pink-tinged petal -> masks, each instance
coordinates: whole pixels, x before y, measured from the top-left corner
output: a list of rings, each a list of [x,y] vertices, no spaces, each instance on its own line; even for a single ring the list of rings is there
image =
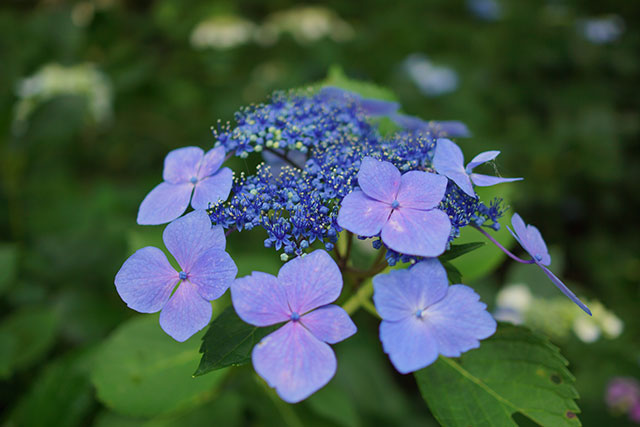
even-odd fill
[[[321,307],[303,316],[300,321],[317,339],[332,344],[342,341],[356,333],[357,329],[355,325],[345,310],[338,306],[333,304]]]
[[[437,206],[444,197],[448,182],[446,177],[430,173],[419,171],[410,171],[401,176],[401,185],[397,197],[400,208],[405,207],[423,210],[428,210]]]
[[[414,315],[399,321],[389,321],[383,320],[380,325],[380,339],[383,346],[384,352],[388,354],[391,361],[394,366],[400,373],[405,374],[424,368],[434,362],[438,356],[438,350],[436,341],[430,330],[423,321]]]
[[[197,172],[204,155],[204,151],[198,147],[183,147],[169,152],[165,158],[164,164],[163,177],[164,181],[174,184],[183,183],[188,183],[193,178],[197,178]]]
[[[335,262],[325,250],[317,250],[309,254],[295,258],[282,266],[278,275],[278,280],[286,290],[289,305],[292,311],[301,315],[318,307],[332,303],[339,297],[343,283],[340,270]]]
[[[175,258],[180,266],[186,273],[190,273],[193,264],[203,253],[212,248],[224,250],[225,246],[225,237],[222,228],[218,226],[212,227],[211,221],[207,213],[203,210],[196,210],[174,221],[167,226],[163,233],[163,240],[168,250]]]
[[[143,200],[139,208],[137,219],[137,223],[141,225],[156,225],[166,223],[171,221],[182,215],[188,206],[193,188],[192,183],[180,184],[171,184],[163,182],[154,188]]]
[[[200,180],[204,178],[212,175],[219,170],[224,161],[226,152],[225,147],[221,146],[210,150],[204,155],[196,177]]]
[[[118,294],[129,307],[139,312],[146,313],[158,312],[165,304],[169,298],[173,289],[179,280],[178,273],[172,268],[163,252],[159,249],[154,247],[145,247],[137,251],[126,260],[116,275],[115,284]]]
[[[590,315],[592,314],[589,308],[583,303],[580,300],[567,286],[548,269],[542,265],[538,264],[538,265],[543,271],[558,288],[562,292],[585,312]]]
[[[257,326],[268,326],[289,320],[291,313],[287,303],[287,297],[285,289],[279,283],[277,278],[269,274],[261,272],[253,272],[250,276],[246,276],[235,280],[231,285],[231,295],[234,308],[239,317],[247,323]]]
[[[377,311],[384,320],[397,321],[415,314],[419,310],[441,300],[446,295],[448,287],[448,281],[445,269],[436,258],[419,262],[409,270],[394,270],[386,274],[379,274],[373,278],[374,293],[373,300]]]
[[[523,178],[507,178],[491,176],[475,173],[471,173],[470,177],[473,183],[478,186],[483,187],[491,186],[503,183],[514,182],[523,180]]]
[[[447,357],[459,357],[462,353],[480,346],[479,340],[487,338],[495,333],[497,325],[496,321],[486,309],[486,305],[479,301],[479,296],[469,287],[462,285],[454,285],[449,287],[445,298],[435,304],[428,307],[422,312],[422,320],[427,324],[436,340],[439,353]]]
[[[376,200],[369,197],[363,192],[358,189],[349,194],[342,200],[340,209],[337,219],[338,225],[343,228],[361,236],[371,237],[379,234],[383,226],[387,221],[392,210],[391,205]]]
[[[379,201],[391,204],[396,198],[401,180],[401,175],[398,169],[392,164],[388,162],[377,160],[371,157],[365,157],[362,160],[358,176],[358,184],[365,194],[370,197]]]
[[[210,321],[212,314],[212,308],[210,302],[202,298],[198,292],[197,287],[185,279],[179,286],[161,312],[159,321],[162,329],[169,335],[177,341],[184,342],[194,334],[205,327]]]
[[[390,248],[403,254],[430,257],[439,256],[445,251],[451,229],[451,224],[446,213],[436,209],[428,211],[417,210],[408,208],[404,209],[401,208],[393,211],[388,221],[382,228],[381,236],[384,243]]]
[[[290,322],[264,338],[254,348],[252,354],[252,360],[255,371],[274,389],[283,400],[289,403],[295,403],[305,399],[328,383],[336,372],[337,364],[335,355],[329,345],[317,339],[298,322]]]
[[[230,169],[225,167],[213,175],[203,179],[196,184],[191,204],[194,209],[207,209],[210,204],[214,205],[219,201],[223,201],[228,198],[233,182],[233,173]]]
[[[229,254],[222,250],[216,248],[212,248],[200,255],[193,264],[188,275],[188,279],[195,285],[196,285],[201,296],[208,301],[215,300],[224,294],[234,280],[237,274],[237,267]]]
[[[471,173],[474,168],[480,165],[490,161],[496,158],[500,153],[500,151],[487,151],[479,154],[472,159],[467,165],[465,169],[467,173]]]

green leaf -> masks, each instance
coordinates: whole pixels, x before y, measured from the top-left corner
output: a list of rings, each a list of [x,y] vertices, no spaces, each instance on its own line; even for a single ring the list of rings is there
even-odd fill
[[[14,281],[16,277],[17,268],[18,252],[17,245],[13,243],[4,243],[0,243],[0,295],[4,294]]]
[[[197,376],[229,366],[238,366],[248,363],[251,359],[251,352],[254,346],[265,336],[273,331],[276,327],[259,328],[245,323],[238,317],[231,305],[224,310],[210,325],[204,337],[200,350],[203,355],[197,370],[193,376]]]
[[[471,243],[462,244],[454,245],[452,244],[449,250],[439,257],[440,261],[448,261],[459,257],[463,255],[481,247],[485,245],[485,242],[473,242]]]
[[[98,351],[92,373],[92,380],[97,390],[97,396],[104,403],[118,413],[135,416],[153,416],[166,415],[197,406],[211,398],[215,391],[215,387],[225,375],[223,370],[202,378],[193,378],[192,373],[199,359],[198,344],[203,332],[198,333],[182,344],[177,342],[163,332],[158,323],[158,315],[146,315],[132,318],[117,329],[104,343]]]
[[[462,274],[454,265],[447,261],[442,261],[442,264],[445,269],[446,270],[449,281],[453,284],[458,284],[462,282]]]
[[[54,311],[48,307],[30,307],[13,313],[0,324],[0,378],[6,378],[15,370],[26,368],[43,356],[53,346],[58,330],[59,320]]]
[[[312,90],[319,90],[320,87],[327,86],[332,86],[354,92],[365,98],[371,98],[390,101],[397,101],[397,98],[393,92],[386,88],[378,86],[372,83],[353,79],[351,79],[345,75],[344,71],[338,65],[332,65],[329,70],[327,77],[322,81],[312,87]]]
[[[328,419],[333,421],[340,426],[349,427],[358,427],[362,425],[360,418],[351,395],[344,388],[340,388],[336,382],[331,382],[314,394],[307,400],[307,403],[315,413]]]
[[[550,343],[548,339],[525,328],[500,323],[497,333],[489,339],[482,342],[480,348],[466,353],[457,359],[440,357],[433,365],[414,373],[423,397],[437,420],[445,426],[517,426],[511,415],[518,413],[541,425],[558,426],[581,426],[577,415],[580,411],[574,400],[578,395],[573,385],[574,378],[567,368],[567,362],[556,347]]]

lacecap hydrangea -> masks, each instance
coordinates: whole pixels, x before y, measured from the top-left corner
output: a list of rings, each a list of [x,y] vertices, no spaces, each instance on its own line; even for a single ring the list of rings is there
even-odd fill
[[[207,325],[213,315],[209,303],[231,288],[232,304],[240,319],[258,327],[282,325],[254,347],[250,355],[257,373],[288,403],[303,400],[328,383],[336,372],[337,361],[330,345],[354,335],[357,329],[349,315],[364,304],[381,318],[380,331],[381,346],[399,372],[407,374],[432,364],[438,356],[457,357],[496,332],[496,322],[471,287],[449,281],[439,257],[451,249],[462,228],[470,226],[480,231],[516,261],[540,266],[556,286],[589,314],[588,308],[547,268],[552,262],[540,233],[514,215],[514,235],[532,259],[520,259],[498,243],[489,233],[500,228],[499,219],[507,212],[500,199],[481,201],[473,188],[512,182],[520,179],[476,174],[473,169],[496,158],[498,151],[480,153],[465,167],[461,149],[452,139],[471,136],[463,123],[427,121],[401,113],[396,102],[368,98],[331,86],[315,92],[275,93],[267,103],[246,107],[235,113],[235,125],[218,123],[213,129],[214,143],[208,152],[193,146],[170,151],[165,161],[163,180],[143,201],[138,217],[140,224],[169,223],[164,239],[183,271],[174,271],[159,250],[147,247],[130,256],[116,277],[117,290],[130,307],[143,313],[161,310],[160,327],[181,342]],[[284,262],[277,277],[259,271],[238,279],[232,253],[225,252],[226,239],[251,228],[264,230],[264,245]],[[370,270],[355,269],[350,258],[353,237],[369,239],[378,256]],[[243,159],[258,155],[261,161],[254,172],[233,171],[224,165],[233,156]],[[351,304],[356,286],[350,286],[343,296],[343,281],[357,277],[356,285],[372,287],[373,300]],[[343,307],[333,304],[340,297],[348,299]],[[387,267],[401,263],[404,268],[388,271]],[[181,217],[190,204],[194,211]],[[341,250],[337,242],[342,238],[346,243]]]

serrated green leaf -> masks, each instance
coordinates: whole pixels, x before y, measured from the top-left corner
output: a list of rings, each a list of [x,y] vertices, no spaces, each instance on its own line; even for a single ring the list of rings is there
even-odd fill
[[[202,340],[200,351],[203,355],[197,370],[193,376],[197,376],[229,366],[238,366],[248,363],[251,359],[251,352],[254,346],[265,336],[273,331],[276,327],[259,328],[244,322],[239,318],[232,307],[227,307],[210,325]]]
[[[581,426],[577,415],[580,411],[574,400],[578,395],[573,385],[574,378],[567,368],[567,362],[556,347],[550,343],[548,339],[525,328],[500,323],[498,330],[494,336],[482,342],[480,348],[466,353],[457,359],[440,357],[433,365],[414,373],[422,395],[438,422],[447,426],[517,426],[511,415],[519,413],[542,426]]]
[[[481,247],[486,244],[483,242],[473,242],[471,243],[461,244],[455,245],[451,245],[450,249],[438,258],[442,261],[448,261],[452,260]]]
[[[193,378],[192,373],[199,359],[198,345],[203,332],[198,333],[182,344],[177,342],[163,332],[158,323],[158,315],[146,315],[132,318],[117,329],[104,343],[98,351],[92,373],[92,380],[97,390],[97,396],[106,405],[117,412],[126,415],[149,417],[170,414],[196,406],[204,402],[214,394],[216,386],[227,372],[221,370],[203,378]]]

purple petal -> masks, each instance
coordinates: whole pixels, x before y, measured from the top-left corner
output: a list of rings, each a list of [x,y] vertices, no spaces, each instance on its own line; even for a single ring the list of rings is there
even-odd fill
[[[303,316],[300,321],[315,337],[322,341],[332,344],[339,342],[351,336],[356,333],[357,329],[355,325],[345,310],[337,305],[328,305],[319,308]]]
[[[437,121],[435,123],[439,131],[445,135],[443,136],[454,137],[467,138],[472,136],[470,132],[465,124],[459,121]]]
[[[193,264],[187,278],[197,287],[200,294],[203,298],[209,301],[217,299],[224,294],[234,280],[237,274],[237,267],[229,254],[222,250],[216,248],[212,248],[203,253]]]
[[[479,154],[472,159],[467,165],[465,169],[467,173],[471,173],[474,168],[478,166],[494,159],[500,154],[500,151],[487,151]]]
[[[325,86],[320,90],[318,94],[320,98],[326,101],[338,101],[342,102],[355,101],[362,99],[359,95],[353,92],[349,91],[333,86]]]
[[[177,341],[184,342],[194,334],[205,327],[209,323],[212,313],[211,303],[201,297],[195,285],[186,280],[181,283],[176,291],[162,310],[159,319],[161,328],[168,334]]]
[[[532,257],[538,263],[547,266],[552,262],[546,244],[539,231],[534,225],[526,225],[519,214],[515,213],[511,220],[515,233],[509,229],[512,234],[521,245]]]
[[[233,173],[231,169],[224,167],[212,176],[203,179],[196,184],[191,204],[194,209],[207,209],[210,203],[215,204],[219,201],[223,201],[228,198],[233,182]]]
[[[446,213],[440,210],[423,211],[408,208],[404,209],[400,208],[395,210],[383,228],[381,234],[383,242],[390,248],[403,254],[430,257],[438,256],[445,251],[451,229],[451,224]]]
[[[157,186],[145,197],[140,206],[137,218],[137,223],[141,225],[156,225],[169,222],[180,216],[185,211],[189,204],[189,200],[193,189],[193,184],[189,183],[183,184],[171,184],[163,182]]]
[[[471,181],[464,168],[463,163],[464,161],[462,152],[456,144],[445,138],[438,138],[436,148],[433,160],[433,167],[438,173],[447,177],[456,183],[464,192],[472,197],[476,197]]]
[[[196,210],[174,221],[167,226],[163,233],[163,240],[168,250],[175,258],[180,266],[186,273],[190,273],[193,263],[206,251],[213,248],[224,250],[225,246],[225,238],[222,227],[212,227],[211,221],[205,210]]]
[[[239,317],[247,323],[257,326],[267,326],[290,320],[291,311],[288,306],[286,292],[279,282],[277,278],[269,274],[261,272],[253,272],[250,276],[246,276],[235,280],[231,286],[231,295],[234,308]]]
[[[400,208],[404,207],[416,209],[427,210],[431,209],[438,205],[443,198],[447,187],[447,179],[443,176],[420,171],[410,171],[402,175],[400,188],[397,197]]]
[[[288,302],[291,310],[301,315],[318,307],[332,303],[339,297],[343,285],[341,273],[336,263],[325,250],[317,250],[309,254],[295,258],[282,266],[278,275],[278,279],[287,292]]]
[[[391,205],[376,200],[369,197],[359,190],[356,190],[349,194],[342,200],[340,210],[338,214],[337,221],[339,226],[352,232],[359,235],[369,237],[379,234],[383,226],[387,221],[392,210]]]
[[[417,310],[422,309],[441,300],[447,294],[448,281],[445,269],[437,259],[429,259],[418,263],[409,270],[394,270],[386,274],[379,274],[373,278],[374,293],[373,298],[376,309],[384,320],[396,321],[415,314]]]
[[[401,180],[401,175],[398,169],[391,163],[377,160],[371,157],[366,157],[362,160],[358,176],[358,184],[367,196],[377,200],[391,204],[396,198]]]
[[[337,364],[334,352],[327,344],[317,339],[298,322],[289,322],[282,327],[264,338],[254,348],[252,354],[252,360],[255,371],[274,389],[283,400],[289,403],[295,403],[305,399],[328,383],[336,372]]]
[[[163,177],[164,181],[174,184],[183,183],[188,183],[192,178],[197,177],[197,172],[204,155],[204,151],[198,147],[183,147],[169,152],[165,158],[164,164]]]
[[[502,183],[513,182],[523,180],[523,178],[507,178],[491,176],[475,173],[470,174],[470,178],[475,185],[483,187],[491,186]]]
[[[159,311],[165,304],[169,298],[173,289],[179,280],[178,273],[170,265],[165,255],[160,249],[153,247],[145,247],[137,251],[126,260],[116,275],[115,284],[118,293],[128,307],[143,313],[151,313]]]
[[[197,174],[197,178],[200,180],[206,177],[213,175],[221,166],[224,161],[226,153],[225,147],[221,146],[210,150],[204,155]]]
[[[548,269],[542,265],[538,264],[538,265],[557,287],[568,297],[584,311],[591,316],[592,314],[588,307],[583,303],[580,300],[567,286]]]
[[[447,357],[458,357],[464,352],[480,346],[479,340],[487,338],[495,333],[497,325],[496,321],[486,309],[486,305],[479,301],[479,296],[469,287],[462,285],[453,285],[448,288],[445,298],[425,310],[423,314],[423,320],[431,330],[437,342],[439,353]]]
[[[400,373],[405,374],[424,368],[434,362],[438,356],[437,343],[432,333],[423,321],[414,315],[412,315],[400,321],[389,321],[383,320],[380,325],[380,339],[383,346],[384,352],[388,354],[391,361],[394,366]]]
[[[364,113],[373,117],[380,116],[387,116],[394,113],[398,110],[400,106],[397,102],[387,101],[376,99],[361,99],[360,105]]]
[[[405,129],[409,131],[421,131],[429,129],[429,123],[419,118],[412,116],[401,114],[394,114],[390,116],[394,122]]]

